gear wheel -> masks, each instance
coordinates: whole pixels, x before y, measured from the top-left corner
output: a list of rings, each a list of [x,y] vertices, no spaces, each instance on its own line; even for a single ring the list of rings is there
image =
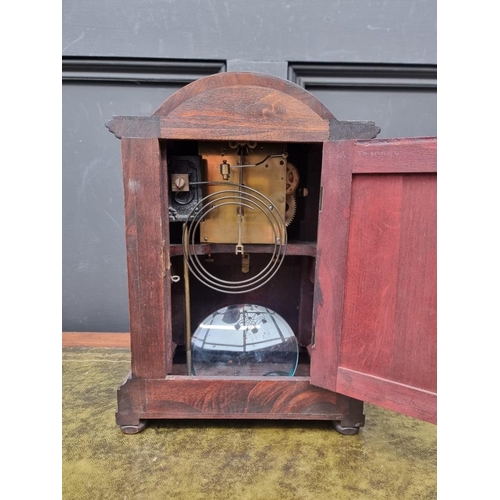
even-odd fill
[[[294,218],[296,213],[296,199],[294,195],[292,194],[286,195],[285,225],[288,227],[290,225]]]
[[[296,167],[292,163],[288,162],[286,172],[286,195],[290,195],[294,194],[299,184],[300,178],[299,173]]]

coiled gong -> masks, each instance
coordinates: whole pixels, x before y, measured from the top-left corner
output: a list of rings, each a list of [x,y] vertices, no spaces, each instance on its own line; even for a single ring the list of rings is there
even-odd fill
[[[282,263],[286,254],[287,234],[285,221],[274,203],[266,196],[257,190],[242,184],[214,181],[199,182],[200,185],[215,185],[224,187],[203,197],[190,213],[184,225],[183,238],[183,249],[185,261],[192,275],[209,288],[223,293],[238,294],[252,291],[264,285],[276,274]],[[269,259],[266,265],[250,278],[241,280],[226,280],[209,272],[198,257],[196,246],[196,236],[200,223],[212,213],[227,207],[234,207],[234,216],[238,225],[238,240],[235,244],[235,254],[243,254],[244,252],[241,236],[246,214],[254,212],[261,213],[272,234],[272,241],[269,252]]]

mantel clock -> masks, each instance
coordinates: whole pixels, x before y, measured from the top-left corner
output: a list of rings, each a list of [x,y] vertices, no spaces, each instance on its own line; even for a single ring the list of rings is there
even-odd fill
[[[303,419],[332,421],[339,432],[353,435],[364,424],[363,401],[435,423],[436,417],[436,138],[375,139],[380,129],[372,122],[339,121],[313,95],[297,85],[269,75],[250,73],[223,73],[197,80],[172,95],[149,117],[114,117],[106,125],[121,141],[124,187],[132,368],[118,392],[117,423],[124,433],[138,433],[151,419]]]

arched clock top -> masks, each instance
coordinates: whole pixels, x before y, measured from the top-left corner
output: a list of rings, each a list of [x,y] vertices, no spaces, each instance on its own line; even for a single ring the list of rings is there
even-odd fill
[[[184,87],[165,100],[150,117],[126,116],[114,117],[105,124],[118,138],[140,138],[267,141],[272,142],[322,142],[330,140],[359,139],[371,139],[381,131],[373,122],[350,122],[338,121],[328,109],[312,94],[296,84],[270,75],[246,72],[229,72],[202,78]]]
[[[234,94],[240,98],[241,104],[240,109],[234,111],[243,114],[250,114],[252,105],[258,104],[258,96],[274,96],[280,99],[285,99],[293,109],[308,108],[322,119],[328,120],[335,117],[314,95],[292,82],[268,74],[247,72],[228,72],[209,76],[195,81],[181,89],[165,100],[152,115],[155,116],[168,116],[178,107],[193,99],[203,108],[211,109],[217,103],[213,101],[212,96],[221,93],[229,95]],[[274,112],[280,113],[279,106],[275,106]],[[266,104],[262,104],[260,108],[265,108]],[[272,113],[272,105],[268,111]],[[247,105],[251,108],[246,110]]]

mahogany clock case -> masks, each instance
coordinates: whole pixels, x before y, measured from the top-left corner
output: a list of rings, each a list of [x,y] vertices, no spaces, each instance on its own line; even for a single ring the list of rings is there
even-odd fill
[[[131,343],[131,370],[118,392],[117,422],[125,433],[136,433],[151,419],[192,418],[253,418],[333,420],[344,433],[354,433],[364,424],[363,400],[424,420],[436,422],[436,138],[374,139],[379,130],[372,122],[339,122],[315,97],[297,85],[271,76],[253,73],[223,73],[195,81],[167,99],[151,117],[114,117],[106,125],[122,142]],[[231,142],[278,146],[287,151],[287,161],[297,167],[300,180],[293,219],[287,228],[288,242],[283,264],[264,286],[237,296],[217,292],[191,276],[189,280],[190,300],[186,302],[182,221],[172,220],[172,181],[169,166],[175,158],[196,157],[207,144],[227,144]],[[185,357],[186,306],[194,326],[213,311],[235,303],[258,303],[275,311],[288,321],[301,346],[298,366],[294,377],[205,377],[189,375]],[[229,280],[241,278],[241,255],[235,255],[234,244],[200,241],[192,247],[207,268]],[[269,260],[273,244],[246,244],[250,265],[249,278]]]

